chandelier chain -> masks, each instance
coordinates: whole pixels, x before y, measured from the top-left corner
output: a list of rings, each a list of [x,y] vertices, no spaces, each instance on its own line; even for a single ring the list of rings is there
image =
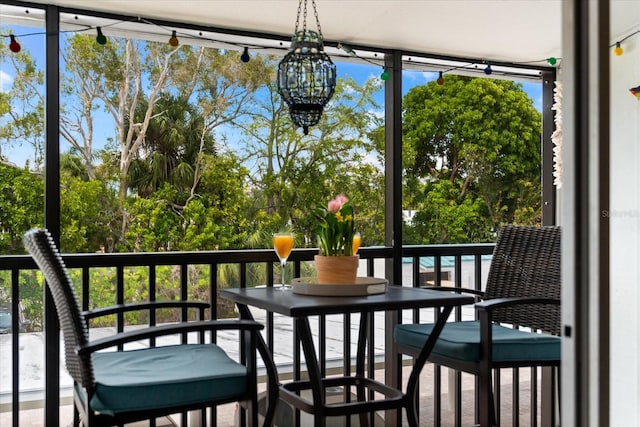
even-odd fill
[[[306,33],[307,25],[307,0],[304,0],[303,21],[303,32]]]
[[[307,28],[306,22],[307,18],[307,0],[300,0],[298,6],[296,19],[295,30],[294,34],[298,32],[300,16],[303,15],[303,25],[302,29],[305,33]],[[322,38],[322,32],[315,0],[311,0],[312,5],[318,31],[318,33]],[[304,2],[304,10],[302,6]]]
[[[317,26],[318,32],[318,33],[322,38],[322,34],[321,27],[316,6],[315,0],[311,0],[315,18]],[[306,0],[305,0],[305,4],[306,4]]]
[[[300,15],[301,15],[302,4],[303,0],[300,0],[298,6],[297,10],[295,27],[294,34],[298,32]],[[305,7],[306,5],[306,0],[304,0],[305,2]]]

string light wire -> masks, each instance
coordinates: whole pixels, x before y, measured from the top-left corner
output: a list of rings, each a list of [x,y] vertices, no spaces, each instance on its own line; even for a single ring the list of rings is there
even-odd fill
[[[613,51],[616,56],[620,56],[622,55],[624,51],[622,47],[622,43],[629,39],[631,37],[637,34],[640,34],[640,30],[636,30],[619,40],[609,45],[610,48],[614,48],[614,51]]]
[[[256,50],[265,49],[279,49],[281,48],[268,47],[257,45],[253,45],[246,43],[236,43],[229,41],[216,39],[203,36],[201,31],[198,36],[192,34],[169,28],[151,20],[140,17],[136,17],[138,22],[157,27],[161,29],[169,35],[172,42],[168,43],[175,47],[179,46],[176,42],[178,37],[188,40],[197,41],[202,41],[225,45],[232,47],[242,53],[241,58],[241,62],[247,62],[248,49]],[[381,79],[386,80],[389,76],[382,62],[370,59],[357,54],[351,46],[341,43],[336,44],[337,49],[344,51],[347,55],[372,65],[382,67]],[[80,33],[94,30],[98,31],[125,23],[137,22],[133,20],[121,20],[98,26],[84,25],[84,28],[69,30],[62,30],[58,33]],[[433,73],[438,73],[438,79],[440,83],[444,81],[443,74],[449,73],[460,69],[471,70],[471,66],[477,67],[478,64],[489,64],[489,61],[478,61],[442,69],[433,70]],[[549,57],[542,60],[525,61],[514,64],[515,66],[536,63],[546,62],[552,66],[556,66],[558,61],[562,58]],[[18,35],[14,34],[2,34],[1,37],[16,39],[38,35],[46,35],[46,32],[33,32]],[[619,41],[611,45],[612,47],[623,42],[634,35],[640,33],[640,30],[628,35]],[[74,23],[75,26],[83,26],[82,24]],[[281,50],[287,50],[283,46]],[[75,19],[79,19],[76,15]]]

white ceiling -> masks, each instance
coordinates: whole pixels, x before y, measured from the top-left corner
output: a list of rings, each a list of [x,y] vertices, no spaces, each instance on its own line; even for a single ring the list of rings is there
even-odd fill
[[[327,42],[382,48],[394,48],[409,51],[491,61],[521,63],[537,61],[544,66],[548,57],[562,57],[561,46],[562,0],[316,0],[323,35]],[[104,11],[140,17],[259,32],[289,37],[294,31],[298,0],[35,0],[35,2],[83,9]],[[640,22],[640,0],[612,0],[612,42],[638,29]],[[315,20],[309,0],[307,26],[315,30]]]

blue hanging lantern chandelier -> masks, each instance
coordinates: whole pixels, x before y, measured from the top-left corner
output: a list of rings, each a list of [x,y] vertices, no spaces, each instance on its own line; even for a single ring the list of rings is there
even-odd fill
[[[317,124],[321,117],[325,106],[333,95],[336,83],[336,67],[324,50],[323,38],[316,8],[315,0],[311,0],[317,27],[317,32],[308,30],[306,25],[307,9],[307,0],[299,0],[295,30],[292,40],[291,49],[279,64],[278,69],[278,91],[288,106],[291,119],[298,127],[302,127],[305,135],[308,134],[309,127]],[[303,17],[302,31],[298,29],[301,13]]]

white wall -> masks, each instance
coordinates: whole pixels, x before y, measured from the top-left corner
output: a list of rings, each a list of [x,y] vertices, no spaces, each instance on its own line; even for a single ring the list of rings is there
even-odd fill
[[[640,100],[630,93],[629,89],[640,85],[640,34],[636,34],[623,43],[624,52],[622,56],[611,56],[611,165],[610,169],[611,193],[609,218],[611,236],[610,253],[611,347],[610,382],[611,390],[610,403],[612,427],[640,427],[640,357],[639,353],[640,329],[640,230]],[[612,43],[640,28],[640,21],[638,27],[614,36]]]

